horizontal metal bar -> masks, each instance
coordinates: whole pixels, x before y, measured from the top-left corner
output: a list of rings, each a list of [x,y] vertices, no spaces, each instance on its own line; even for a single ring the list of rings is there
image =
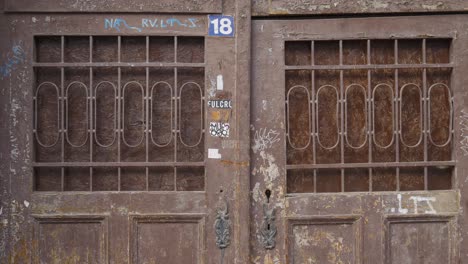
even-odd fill
[[[286,165],[286,169],[340,169],[345,168],[343,169],[350,168],[390,168],[413,167],[452,167],[456,165],[456,161],[429,161],[427,162],[381,162],[365,163],[361,163],[323,164],[315,164],[317,165],[309,164]]]
[[[168,191],[150,190],[146,191],[142,190],[136,191],[128,191],[124,190],[118,191],[116,190],[102,191],[101,190],[95,191],[40,191],[35,190],[31,195],[38,199],[45,198],[50,195],[68,196],[73,195],[81,194],[87,196],[87,198],[94,199],[98,196],[113,194],[126,195],[138,196],[155,195],[161,195],[165,196],[170,195],[190,195],[205,194],[207,191],[179,191],[181,190]],[[190,214],[191,216],[194,214]]]
[[[312,65],[302,66],[304,65],[298,66],[285,66],[285,70],[361,70],[359,69],[365,70],[388,69],[414,69],[437,68],[453,68],[455,64],[449,63],[444,64],[387,64],[355,65]]]
[[[285,194],[285,198],[289,198],[292,199],[300,197],[301,198],[307,197],[322,196],[322,197],[327,196],[355,197],[366,195],[364,196],[374,195],[384,197],[388,195],[393,195],[396,193],[408,193],[414,195],[419,195],[419,194],[423,195],[428,193],[428,191],[424,190],[400,191],[388,190],[390,191],[370,191],[372,192],[367,191],[347,192],[322,192],[314,193],[310,192],[298,193],[289,193]],[[430,190],[430,194],[441,193],[452,193],[456,190]],[[403,215],[398,213],[398,217],[412,217],[421,216],[421,214],[412,215],[412,214]],[[437,216],[443,217],[446,215],[452,215],[449,213],[437,213]],[[425,218],[431,214],[424,214]],[[40,195],[45,192],[39,192]],[[453,215],[458,215],[458,213],[454,213]],[[62,192],[58,194],[63,194]],[[390,214],[387,215],[390,216]]]
[[[99,63],[101,62],[91,63],[87,62],[81,63],[62,63],[58,62],[56,63],[33,63],[33,67],[192,67],[190,68],[197,67],[206,67],[205,63],[170,63],[148,62],[113,62]]]
[[[37,162],[32,164],[33,167],[201,167],[205,166],[205,162]]]
[[[341,37],[335,36],[331,36],[328,34],[324,34],[320,36],[314,36],[311,40],[311,37],[307,35],[299,37],[295,34],[290,34],[282,35],[284,41],[292,41],[290,42],[299,41],[311,41],[313,42],[328,41],[326,42],[335,41],[337,42],[341,40],[344,41],[365,41],[369,40],[372,42],[374,41],[385,40],[389,41],[394,40],[421,40],[426,39],[430,40],[445,39],[449,39],[456,38],[456,32],[448,32],[445,34],[437,35],[433,34],[427,35],[413,34],[409,35],[407,34],[395,35],[395,34],[388,38],[388,36],[380,37],[369,38],[367,37],[355,36],[356,34],[350,37],[345,36]]]

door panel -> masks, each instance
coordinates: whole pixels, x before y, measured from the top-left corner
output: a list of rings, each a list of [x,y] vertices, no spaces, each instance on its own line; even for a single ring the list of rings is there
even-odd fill
[[[248,253],[240,252],[241,238],[233,239],[232,234],[247,236],[247,229],[240,230],[240,223],[249,219],[245,203],[237,203],[237,197],[248,195],[248,188],[241,192],[232,186],[245,185],[246,178],[234,177],[242,170],[246,172],[245,153],[248,143],[239,141],[240,130],[234,125],[241,123],[236,116],[236,76],[229,74],[236,71],[236,38],[209,37],[207,15],[121,15],[114,19],[105,14],[83,15],[39,14],[34,16],[18,14],[6,19],[14,30],[10,32],[15,54],[25,56],[14,63],[15,71],[3,80],[16,107],[9,119],[10,138],[15,144],[15,156],[10,157],[11,171],[3,179],[8,180],[10,205],[0,208],[9,236],[4,258],[10,263],[217,263],[222,259],[235,259],[236,263],[243,263]],[[232,123],[228,139],[209,135],[208,125],[220,111],[207,105],[210,99],[227,101],[232,108],[224,109],[227,113],[225,123]],[[217,155],[208,158],[208,149],[216,151]],[[216,220],[220,227],[217,235],[214,226]],[[154,27],[146,26],[150,19]]]
[[[204,99],[205,83],[205,38],[201,36],[117,36],[97,37],[95,42],[94,36],[35,36],[37,59],[33,64],[37,73],[34,119],[35,170],[34,203],[40,207],[51,198],[40,193],[45,191],[52,192],[55,200],[54,215],[75,214],[82,210],[90,213],[89,205],[97,202],[101,195],[103,208],[94,208],[95,212],[111,223],[111,234],[126,237],[120,241],[126,241],[136,249],[131,256],[132,263],[146,263],[151,259],[164,262],[169,258],[190,263],[204,263],[204,228],[206,209],[202,206],[195,206],[185,210],[186,199],[194,200],[195,192],[202,193],[206,190],[205,171]],[[46,239],[51,239],[42,228],[38,231],[41,236],[33,238],[39,242],[38,249],[51,254],[63,246],[77,249],[77,258],[82,259],[92,239],[78,229],[84,225],[79,222],[69,222],[66,226],[58,221],[56,229],[47,233],[64,233],[51,242]],[[137,214],[147,218],[154,213],[158,219],[166,213],[185,214],[168,221],[138,221],[130,215]],[[173,54],[166,62],[159,62],[150,56],[150,47],[164,49]],[[159,196],[165,201],[147,211],[148,203],[158,202],[150,192],[167,192]],[[60,195],[70,195],[71,209],[57,204]],[[166,85],[166,100],[162,101],[155,91],[161,83]],[[129,218],[126,224],[114,223],[114,214]],[[72,241],[77,244],[67,246],[68,234],[76,232],[80,235]],[[159,133],[159,123],[169,124],[166,133]],[[49,255],[40,255],[37,261],[50,263]],[[86,259],[87,262],[102,262],[108,256],[104,255],[97,259]],[[160,240],[170,231],[174,236],[174,240]],[[58,49],[47,50],[47,44],[57,42]],[[133,192],[128,195],[112,195],[106,192]],[[148,251],[148,245],[158,246],[159,251]],[[156,106],[162,107],[165,111],[153,113]],[[56,69],[48,74],[42,74],[44,69]],[[78,202],[76,192],[85,192],[79,196],[83,203]],[[134,226],[135,233],[123,231]],[[118,243],[110,242],[111,252]],[[47,91],[56,92],[55,96],[48,96]],[[59,251],[58,261],[64,261]],[[191,249],[193,253],[187,254],[185,249]],[[166,44],[152,46],[154,42]],[[204,196],[199,199],[206,205]],[[108,248],[103,242],[101,248]],[[83,209],[76,209],[83,204]]]
[[[467,105],[463,99],[464,68],[468,64],[463,54],[465,34],[460,33],[464,16],[439,16],[435,17],[400,17],[397,24],[393,18],[301,20],[256,20],[253,24],[252,150],[252,231],[252,263],[458,263],[461,254],[466,254],[459,239],[463,235],[465,192],[463,155],[458,151],[457,123],[461,120],[458,114]],[[276,247],[265,251],[264,237],[273,233],[265,231],[264,219],[274,219]],[[435,26],[428,29],[426,20]],[[265,196],[265,191],[272,192],[270,197]]]

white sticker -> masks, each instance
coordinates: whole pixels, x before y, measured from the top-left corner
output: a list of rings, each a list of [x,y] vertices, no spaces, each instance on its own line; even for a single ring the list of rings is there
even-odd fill
[[[223,90],[224,86],[223,81],[223,77],[222,75],[218,75],[217,78],[217,90]]]
[[[211,136],[216,137],[227,138],[229,137],[230,129],[230,124],[228,123],[214,122],[210,122],[210,126],[209,131]]]
[[[209,147],[208,152],[208,158],[215,159],[221,159],[221,154],[219,153],[219,149],[210,149]]]

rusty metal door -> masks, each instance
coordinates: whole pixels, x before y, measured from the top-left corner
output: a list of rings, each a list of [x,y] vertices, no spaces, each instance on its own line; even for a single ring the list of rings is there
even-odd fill
[[[10,99],[11,109],[5,112],[10,147],[1,150],[8,152],[8,173],[1,176],[3,184],[0,214],[2,218],[1,262],[10,263],[217,263],[233,259],[238,263],[245,263],[240,239],[231,238],[232,234],[248,236],[246,229],[239,230],[242,221],[248,222],[247,198],[245,204],[235,202],[248,195],[248,185],[235,176],[248,168],[240,162],[239,145],[248,146],[248,142],[239,141],[241,133],[233,126],[239,122],[234,113],[241,94],[236,92],[237,76],[229,73],[237,71],[237,49],[235,37],[209,37],[209,16],[205,14],[178,15],[164,14],[15,14],[3,17],[1,29],[8,41],[2,42],[1,51],[9,61],[0,78],[6,100]],[[234,36],[233,21],[220,19],[219,31]],[[216,5],[204,12],[220,12],[220,0]],[[239,193],[240,183],[245,191]],[[231,18],[234,12],[226,9]]]
[[[254,20],[252,31],[253,63],[251,137],[252,144],[251,213],[252,263],[399,263],[466,263],[468,258],[467,211],[468,146],[468,99],[466,91],[468,60],[468,35],[465,29],[467,16],[446,16],[333,19]]]

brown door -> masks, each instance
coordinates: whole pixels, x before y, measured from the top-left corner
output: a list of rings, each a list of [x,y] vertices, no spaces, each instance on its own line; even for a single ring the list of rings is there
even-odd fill
[[[6,227],[1,244],[5,263],[41,263],[45,264],[84,263],[164,263],[217,263],[231,259],[242,264],[241,241],[230,236],[248,232],[236,228],[248,215],[244,205],[236,202],[239,198],[236,188],[239,170],[248,166],[238,166],[235,146],[239,145],[239,131],[224,124],[237,121],[231,114],[235,99],[235,76],[229,74],[235,71],[235,38],[208,37],[208,15],[117,15],[93,14],[73,15],[36,14],[3,18],[12,29],[1,28],[8,34],[9,42],[2,42],[2,49],[10,61],[7,75],[2,72],[1,82],[12,106],[8,119],[10,146],[8,174],[2,175],[2,182],[8,182],[8,193],[2,193],[2,225]],[[248,195],[247,184],[242,194]]]
[[[468,108],[466,90],[468,61],[467,50],[466,16],[419,17],[298,20],[257,20],[253,22],[252,115],[251,242],[253,263],[370,263],[467,263],[467,221],[466,208],[468,193],[466,182]]]

